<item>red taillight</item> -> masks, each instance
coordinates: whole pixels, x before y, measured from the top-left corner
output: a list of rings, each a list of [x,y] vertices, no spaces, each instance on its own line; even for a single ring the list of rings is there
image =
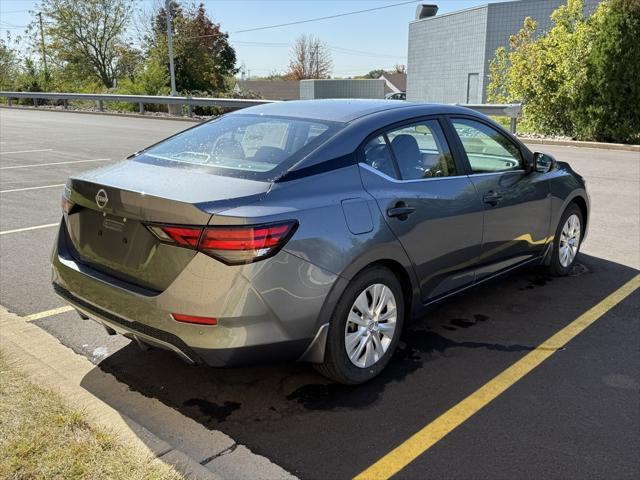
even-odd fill
[[[161,240],[165,242],[177,244],[184,247],[196,249],[228,264],[247,264],[274,255],[286,243],[293,233],[297,224],[294,220],[280,223],[254,226],[207,227],[148,225],[149,230]]]
[[[153,225],[148,227],[160,240],[174,242],[181,246],[196,248],[200,237],[202,233],[202,227],[180,226],[167,226]]]
[[[189,323],[203,325],[217,325],[217,319],[212,317],[204,317],[172,313],[172,317],[177,321],[185,323]]]
[[[61,208],[64,214],[69,214],[74,204],[69,200],[63,196],[61,199]]]
[[[204,253],[208,254],[228,264],[241,264],[250,263],[273,255],[278,252],[290,237],[296,225],[295,221],[270,225],[227,227],[210,227],[205,229],[201,238],[198,249]]]
[[[64,214],[69,214],[73,208],[74,204],[70,199],[71,193],[71,191],[69,187],[65,185],[62,195],[61,200],[61,208]]]
[[[206,250],[254,250],[276,246],[288,233],[290,229],[290,225],[281,225],[266,227],[215,228],[207,229],[200,242],[200,248]]]

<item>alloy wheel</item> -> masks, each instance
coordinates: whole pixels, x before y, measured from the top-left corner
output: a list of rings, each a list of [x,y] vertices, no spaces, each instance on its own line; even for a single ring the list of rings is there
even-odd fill
[[[567,219],[560,233],[559,246],[559,259],[562,266],[566,268],[572,263],[577,254],[580,243],[581,227],[579,218],[576,214],[572,214]]]
[[[368,368],[378,362],[386,352],[393,339],[396,330],[397,316],[396,299],[391,289],[384,284],[378,283],[369,286],[358,295],[349,312],[345,327],[344,342],[349,359],[354,365],[360,368]]]

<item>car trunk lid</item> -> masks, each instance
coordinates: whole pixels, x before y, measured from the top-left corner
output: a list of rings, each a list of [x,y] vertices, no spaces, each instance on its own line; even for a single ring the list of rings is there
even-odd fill
[[[195,255],[196,251],[160,242],[145,225],[157,223],[173,225],[207,225],[212,214],[238,204],[254,201],[269,190],[269,183],[212,175],[201,170],[174,168],[128,161],[79,175],[69,180],[65,194],[73,206],[65,218],[67,234],[76,260],[95,269],[124,281],[156,291],[165,290]]]

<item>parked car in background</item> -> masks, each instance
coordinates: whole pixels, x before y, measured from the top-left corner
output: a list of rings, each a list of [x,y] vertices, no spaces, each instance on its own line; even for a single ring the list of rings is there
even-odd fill
[[[385,99],[388,100],[406,100],[406,92],[396,92],[394,93],[389,93],[385,95]]]
[[[464,107],[363,100],[322,100],[274,103],[237,111],[187,130],[134,155],[121,163],[73,176],[68,181],[62,201],[63,215],[52,258],[54,290],[85,317],[99,321],[112,334],[118,333],[144,344],[172,350],[187,362],[221,366],[294,359],[314,363],[322,374],[341,383],[358,384],[374,378],[389,362],[405,325],[429,305],[520,266],[545,263],[556,276],[570,273],[588,226],[589,200],[583,179],[567,165],[544,153],[535,153],[488,118]]]

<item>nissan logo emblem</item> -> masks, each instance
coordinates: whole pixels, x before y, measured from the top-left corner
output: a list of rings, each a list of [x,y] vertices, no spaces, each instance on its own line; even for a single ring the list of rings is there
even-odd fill
[[[100,189],[97,193],[95,198],[97,206],[101,209],[102,209],[107,205],[108,201],[108,197],[106,192],[104,189]]]

